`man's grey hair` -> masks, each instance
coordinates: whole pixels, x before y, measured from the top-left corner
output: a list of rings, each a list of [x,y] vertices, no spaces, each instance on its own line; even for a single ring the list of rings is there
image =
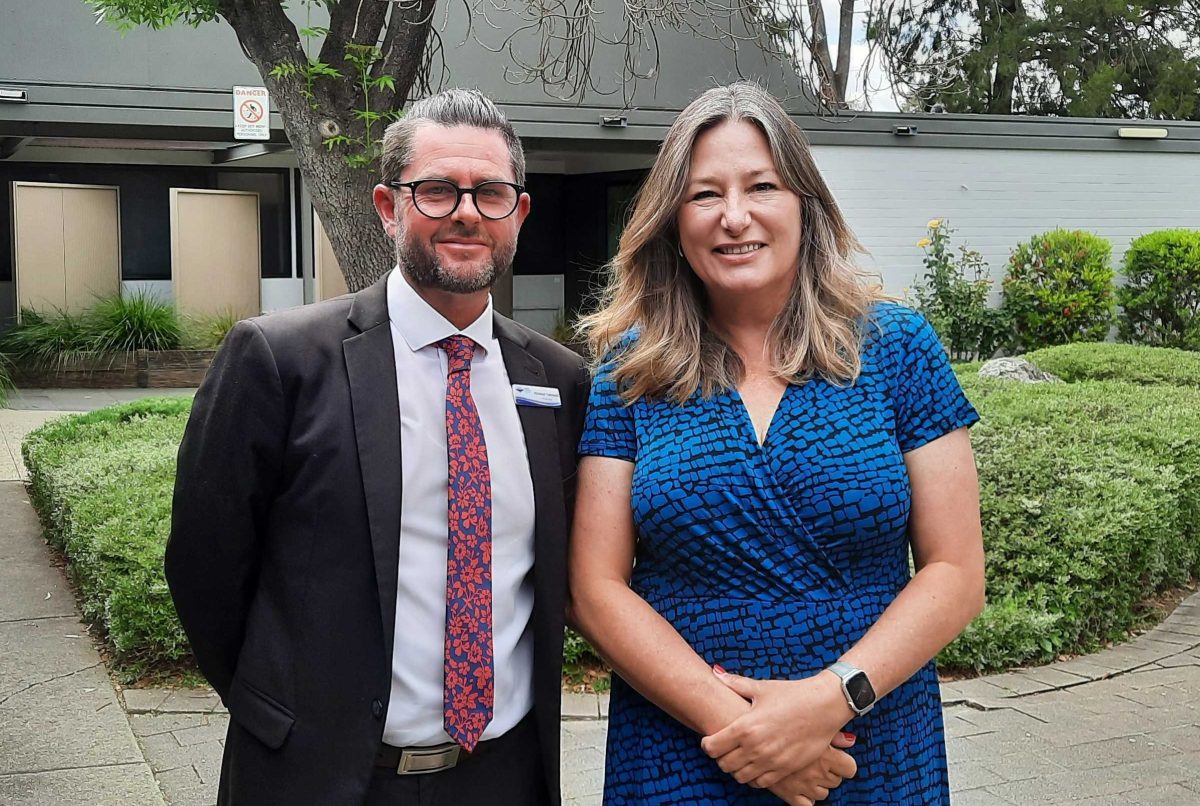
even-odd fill
[[[477,90],[453,88],[413,103],[406,111],[403,118],[387,127],[384,137],[381,164],[382,182],[398,181],[402,172],[413,160],[412,147],[415,134],[421,126],[429,124],[446,127],[465,126],[501,132],[508,147],[515,181],[519,185],[525,184],[525,159],[521,143],[511,124],[493,101]]]

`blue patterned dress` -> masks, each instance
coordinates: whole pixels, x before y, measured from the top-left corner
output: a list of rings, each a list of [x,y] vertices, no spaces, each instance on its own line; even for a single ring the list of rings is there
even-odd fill
[[[798,679],[816,674],[856,643],[908,581],[910,487],[902,454],[979,418],[961,390],[934,331],[918,314],[896,304],[876,304],[864,343],[861,376],[853,386],[839,388],[820,379],[787,387],[763,445],[758,446],[751,420],[736,390],[679,404],[641,400],[623,407],[606,366],[594,381],[580,453],[634,461],[631,508],[639,534],[631,587],[671,624],[704,660],[745,676],[762,679]],[[613,682],[605,775],[605,804],[779,804],[774,795],[739,784],[701,751],[699,737],[617,679]],[[860,773],[832,792],[826,804],[924,806],[949,803],[940,700],[932,661],[847,728],[859,737],[852,751]]]

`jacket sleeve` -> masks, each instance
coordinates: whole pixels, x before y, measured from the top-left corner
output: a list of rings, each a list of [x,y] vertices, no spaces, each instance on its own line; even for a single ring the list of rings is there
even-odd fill
[[[288,425],[282,384],[272,351],[258,324],[244,320],[229,332],[196,396],[178,455],[170,534],[166,548],[165,571],[176,609],[202,672],[223,699],[233,679],[256,586],[271,505],[278,485]]]

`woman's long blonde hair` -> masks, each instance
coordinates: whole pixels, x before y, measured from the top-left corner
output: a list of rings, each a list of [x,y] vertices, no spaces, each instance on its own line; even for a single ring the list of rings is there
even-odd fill
[[[819,375],[837,384],[853,383],[860,371],[863,330],[871,303],[883,295],[853,263],[854,253],[864,251],[846,222],[815,164],[805,136],[774,97],[755,84],[743,81],[706,91],[683,110],[669,130],[657,158],[636,198],[597,311],[580,319],[580,328],[599,362],[632,330],[638,337],[617,351],[612,375],[627,402],[645,396],[684,402],[699,389],[705,397],[736,386],[744,374],[743,361],[707,323],[705,290],[678,249],[677,212],[683,202],[695,139],[703,132],[726,121],[750,121],[764,133],[781,180],[801,198],[799,266],[788,301],[769,329],[767,348],[774,374],[795,383]]]

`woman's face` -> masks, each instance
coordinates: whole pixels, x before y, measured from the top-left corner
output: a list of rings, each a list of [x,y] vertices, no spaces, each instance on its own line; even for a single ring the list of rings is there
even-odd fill
[[[681,250],[714,303],[757,300],[782,305],[789,295],[797,268],[800,240],[800,197],[784,186],[772,158],[766,137],[755,124],[745,121],[726,121],[702,133],[694,143],[686,190],[677,217]]]

